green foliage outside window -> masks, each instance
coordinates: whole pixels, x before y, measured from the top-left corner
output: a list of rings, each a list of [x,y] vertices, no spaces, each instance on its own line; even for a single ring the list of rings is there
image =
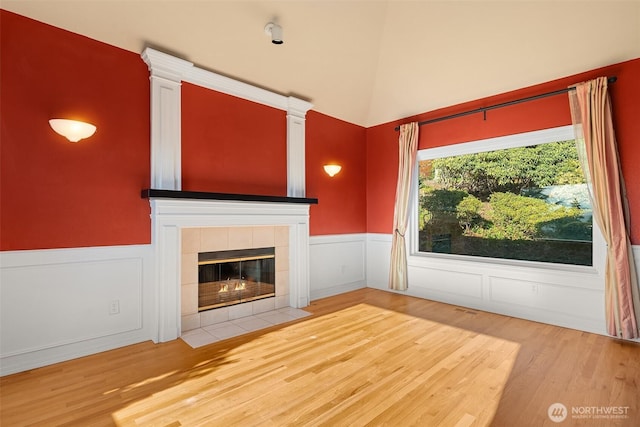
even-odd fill
[[[494,192],[511,192],[518,195],[524,188],[541,187],[552,185],[575,184],[585,182],[573,141],[560,142],[529,147],[525,147],[482,153],[464,155],[433,160],[432,165],[434,175],[434,181],[446,188],[466,191],[481,199],[485,199]]]
[[[419,205],[420,251],[439,252],[491,257],[591,265],[591,246],[592,224],[585,182],[573,140],[533,146],[430,160],[421,162]]]

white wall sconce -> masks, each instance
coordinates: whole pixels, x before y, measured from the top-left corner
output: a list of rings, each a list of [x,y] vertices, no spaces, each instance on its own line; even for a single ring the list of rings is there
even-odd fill
[[[270,22],[265,26],[264,30],[267,35],[270,35],[272,39],[272,43],[278,45],[283,44],[283,31],[281,26],[272,22]]]
[[[65,119],[50,119],[49,123],[52,129],[57,133],[65,137],[72,142],[77,142],[81,139],[87,138],[93,135],[97,129],[95,125],[80,121]]]
[[[341,171],[342,166],[335,164],[326,164],[328,165],[324,165],[324,169],[327,174],[331,177],[332,177]]]

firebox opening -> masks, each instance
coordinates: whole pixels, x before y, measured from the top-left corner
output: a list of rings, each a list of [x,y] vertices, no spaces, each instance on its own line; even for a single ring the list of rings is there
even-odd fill
[[[198,298],[198,312],[243,303],[271,297],[275,297],[275,247],[251,249],[198,253],[198,271],[199,275]]]

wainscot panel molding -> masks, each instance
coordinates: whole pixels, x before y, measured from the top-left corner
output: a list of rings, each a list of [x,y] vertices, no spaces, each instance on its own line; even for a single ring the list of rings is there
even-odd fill
[[[12,251],[0,253],[0,323],[1,355],[0,374],[4,375],[51,364],[151,339],[156,329],[155,323],[153,286],[151,282],[151,245],[120,246],[41,250]]]
[[[366,250],[367,234],[345,234],[343,235],[327,235],[310,237],[310,294],[312,300],[326,297],[366,287]]]
[[[603,267],[566,269],[558,268],[547,269],[478,261],[465,261],[458,258],[421,256],[411,255],[408,260],[409,268],[409,290],[398,293],[555,325],[606,335],[604,312],[604,286]],[[388,288],[388,281],[391,246],[391,234],[367,234],[367,286],[395,293]],[[633,252],[636,265],[640,265],[640,246],[633,246]]]
[[[392,239],[392,234],[367,233],[367,244],[366,251],[367,255],[366,262],[367,268],[366,272],[367,280],[367,286],[379,289],[388,290],[390,267],[390,258]]]

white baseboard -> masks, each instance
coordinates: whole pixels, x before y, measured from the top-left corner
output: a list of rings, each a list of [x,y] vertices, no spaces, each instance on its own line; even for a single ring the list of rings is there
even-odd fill
[[[121,246],[0,252],[0,343],[0,375],[5,375],[151,339],[155,331],[153,295],[151,278],[151,247],[147,245]]]

